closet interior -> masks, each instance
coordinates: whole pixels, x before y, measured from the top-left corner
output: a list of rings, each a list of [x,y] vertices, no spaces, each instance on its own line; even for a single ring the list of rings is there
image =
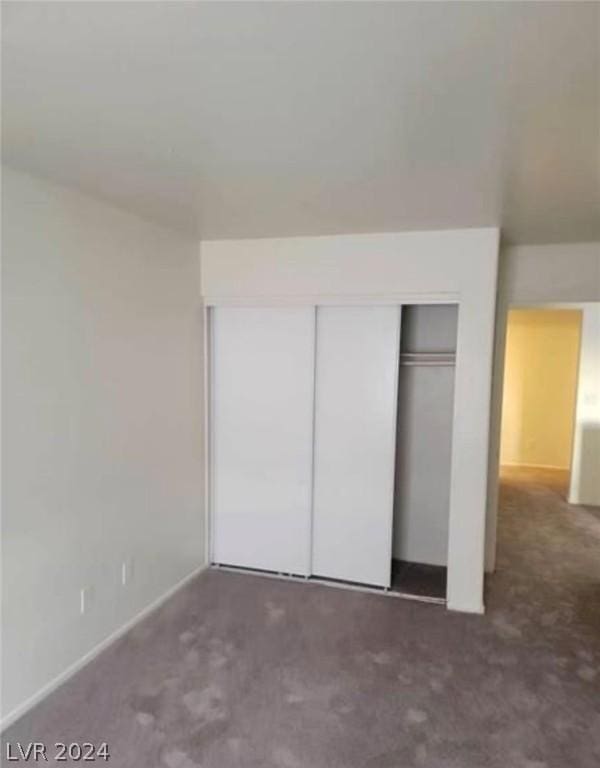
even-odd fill
[[[457,305],[415,305],[284,307],[212,307],[209,326],[210,413],[210,504],[211,562],[215,565],[380,588],[393,594],[444,601],[445,593]]]
[[[394,498],[392,589],[405,595],[442,599],[446,597],[446,583],[455,362],[457,333],[458,305],[404,305],[402,311],[396,441],[396,468]]]

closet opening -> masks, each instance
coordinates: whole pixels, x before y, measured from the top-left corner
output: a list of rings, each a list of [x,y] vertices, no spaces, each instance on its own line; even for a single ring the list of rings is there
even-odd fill
[[[446,596],[452,436],[454,400],[454,382],[458,312],[458,304],[437,304],[433,305],[404,305],[402,309],[399,364],[391,577],[391,590],[404,596],[428,601],[445,602]]]

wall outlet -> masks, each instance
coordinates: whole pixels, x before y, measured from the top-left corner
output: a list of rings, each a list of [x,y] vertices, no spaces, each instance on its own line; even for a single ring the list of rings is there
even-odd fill
[[[93,587],[89,586],[81,588],[80,593],[80,614],[83,615],[90,611],[93,599]]]
[[[129,585],[133,580],[134,571],[134,567],[133,558],[130,557],[122,562],[121,567],[121,585],[124,587]]]

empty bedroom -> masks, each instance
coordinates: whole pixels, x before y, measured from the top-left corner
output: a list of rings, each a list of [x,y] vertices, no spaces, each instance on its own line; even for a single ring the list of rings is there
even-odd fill
[[[597,2],[225,2],[194,0],[89,2],[1,1],[2,421],[0,764],[101,765],[129,768],[595,768],[600,762],[600,6]]]

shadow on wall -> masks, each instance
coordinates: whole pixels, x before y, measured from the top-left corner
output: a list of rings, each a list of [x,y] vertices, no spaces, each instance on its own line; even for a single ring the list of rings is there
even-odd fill
[[[579,503],[600,506],[600,423],[588,423],[581,426],[580,445],[581,445],[579,467],[574,466],[572,471],[578,474],[573,479],[578,491]]]

